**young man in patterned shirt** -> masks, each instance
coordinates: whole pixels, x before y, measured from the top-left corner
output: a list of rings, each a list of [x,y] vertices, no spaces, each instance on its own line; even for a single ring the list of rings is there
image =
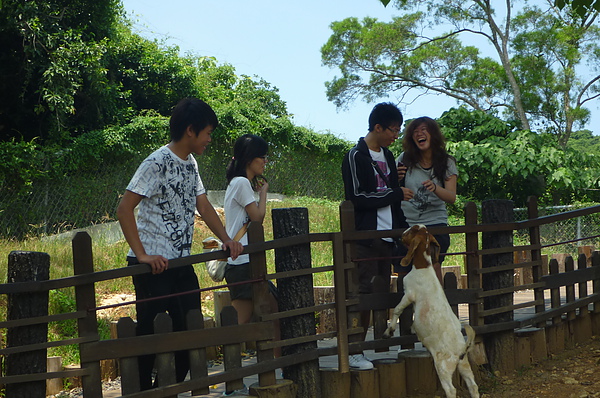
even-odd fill
[[[197,163],[192,154],[201,155],[211,141],[211,133],[218,125],[217,117],[211,107],[203,101],[193,98],[185,98],[176,105],[170,119],[171,142],[155,151],[144,160],[132,178],[118,207],[117,214],[123,233],[130,247],[127,259],[129,265],[148,264],[152,272],[133,276],[137,300],[200,289],[198,279],[191,265],[169,269],[169,259],[177,258],[190,255],[193,234],[195,211],[199,212],[203,220],[222,242],[225,250],[229,249],[231,258],[235,258],[243,251],[243,246],[229,237],[215,210],[208,200],[205,189],[199,176]],[[137,335],[152,334],[154,318],[158,313],[168,312],[173,322],[173,331],[186,330],[185,319],[188,310],[201,308],[200,293],[195,293],[137,303]],[[153,387],[151,376],[154,363],[154,355],[139,357],[140,387],[145,390]],[[183,381],[189,369],[188,352],[182,351],[175,354],[177,383]],[[140,205],[136,222],[133,210]]]

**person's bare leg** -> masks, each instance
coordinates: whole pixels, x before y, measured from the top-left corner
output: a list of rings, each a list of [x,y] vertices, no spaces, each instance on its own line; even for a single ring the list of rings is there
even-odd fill
[[[232,306],[236,309],[238,316],[238,324],[245,324],[249,323],[252,317],[253,311],[254,306],[252,300],[248,299],[237,299],[232,301]]]

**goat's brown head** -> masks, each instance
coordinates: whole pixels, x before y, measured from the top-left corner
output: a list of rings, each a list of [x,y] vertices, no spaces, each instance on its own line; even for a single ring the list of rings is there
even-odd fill
[[[430,265],[437,263],[439,260],[440,246],[436,239],[428,231],[424,225],[415,225],[405,230],[402,236],[402,243],[408,247],[408,253],[401,261],[401,265],[407,267],[412,260],[415,268],[425,268]]]

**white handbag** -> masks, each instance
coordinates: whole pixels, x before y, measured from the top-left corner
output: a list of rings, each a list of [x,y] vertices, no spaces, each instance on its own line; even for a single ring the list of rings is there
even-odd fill
[[[206,261],[206,268],[208,273],[212,280],[216,282],[222,282],[225,276],[225,268],[227,264],[227,259],[216,259],[212,260]],[[217,251],[222,249],[222,243],[218,238],[210,237],[203,240],[203,253]],[[247,229],[248,223],[245,223],[240,229],[236,235],[232,240],[237,241],[245,234]]]

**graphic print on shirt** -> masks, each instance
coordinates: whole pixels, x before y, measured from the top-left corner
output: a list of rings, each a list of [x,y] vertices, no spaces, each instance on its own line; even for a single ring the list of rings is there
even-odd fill
[[[425,186],[421,185],[418,189],[416,193],[414,194],[413,198],[408,201],[419,213],[419,217],[426,211],[428,207],[431,203],[429,199],[431,192],[427,190]],[[433,182],[433,175],[428,178]]]
[[[192,164],[184,164],[174,161],[171,155],[165,152],[162,165],[160,162],[155,163],[159,170],[159,174],[163,174],[166,178],[161,180],[161,184],[159,187],[163,199],[159,206],[162,212],[162,217],[166,233],[171,241],[173,248],[177,250],[180,256],[189,255],[191,249],[193,230],[189,224],[184,220],[194,220],[193,214],[190,218],[190,213],[194,212],[195,204],[195,197],[194,168]]]
[[[377,184],[377,192],[379,192],[383,191],[387,189],[387,185],[379,173],[376,172]],[[387,162],[383,161],[376,161],[376,162],[378,166],[385,176],[389,178],[389,174],[387,168]]]

